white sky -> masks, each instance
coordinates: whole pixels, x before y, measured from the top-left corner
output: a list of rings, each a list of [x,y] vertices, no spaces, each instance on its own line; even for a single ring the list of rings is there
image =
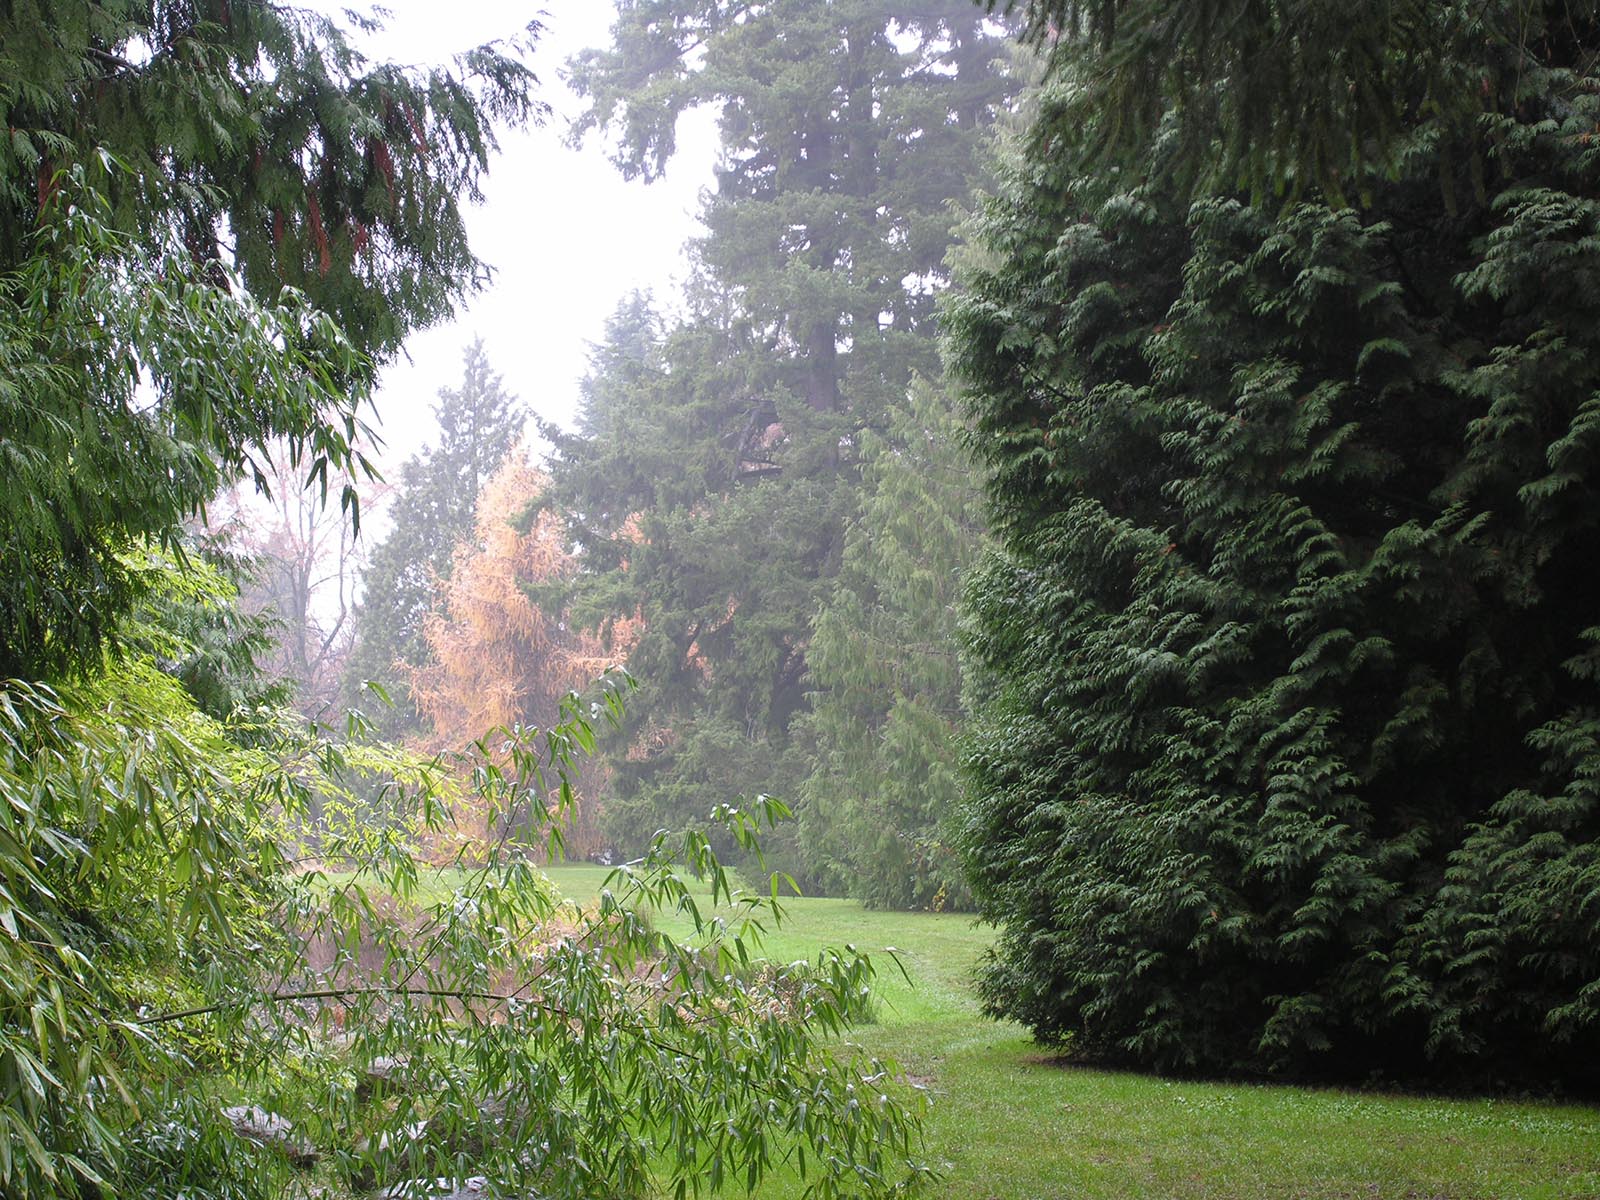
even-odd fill
[[[593,137],[580,151],[567,148],[563,140],[581,105],[560,79],[565,59],[585,47],[606,45],[613,12],[610,0],[546,0],[538,5],[509,0],[387,0],[387,28],[379,41],[366,45],[370,55],[415,64],[443,62],[456,52],[516,33],[534,16],[546,26],[532,62],[553,115],[544,126],[501,137],[501,155],[491,163],[483,204],[466,212],[473,249],[496,269],[495,281],[451,322],[411,337],[402,356],[380,379],[377,399],[387,474],[435,435],[431,411],[439,387],[459,384],[462,348],[481,335],[490,362],[530,410],[570,426],[589,352],[619,300],[634,288],[651,290],[669,306],[687,269],[681,248],[696,231],[700,189],[710,185],[716,135],[709,114],[691,114],[680,129],[679,155],[663,180],[649,186],[624,181]],[[342,4],[318,0],[318,7],[336,11]]]

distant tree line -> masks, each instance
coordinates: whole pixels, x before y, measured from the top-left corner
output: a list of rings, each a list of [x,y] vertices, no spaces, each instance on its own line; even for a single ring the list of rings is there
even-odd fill
[[[603,135],[624,175],[653,178],[670,159],[678,115],[699,104],[717,111],[723,145],[681,318],[665,321],[644,297],[625,301],[595,355],[575,431],[547,430],[555,446],[546,505],[567,521],[584,566],[567,593],[575,619],[601,632],[618,615],[638,620],[629,666],[642,685],[623,739],[612,746],[605,826],[625,849],[731,795],[776,794],[797,810],[797,820],[767,853],[808,887],[857,894],[876,904],[916,907],[960,903],[967,896],[950,842],[961,687],[953,649],[960,567],[980,539],[975,492],[961,486],[960,426],[943,396],[934,317],[959,205],[984,183],[990,131],[1018,89],[1006,28],[963,0],[915,4],[860,0],[824,5],[788,0],[734,7],[656,0],[624,9],[608,46],[575,59],[572,80],[590,105],[577,129]]]

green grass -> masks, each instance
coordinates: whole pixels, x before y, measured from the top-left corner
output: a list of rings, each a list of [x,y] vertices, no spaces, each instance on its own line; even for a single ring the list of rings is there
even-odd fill
[[[1600,1195],[1600,1108],[1486,1099],[1460,1099],[1245,1084],[1173,1082],[1146,1075],[1089,1069],[1043,1055],[1017,1027],[983,1019],[967,986],[972,966],[991,936],[960,915],[871,913],[849,900],[803,898],[787,901],[788,919],[765,939],[765,954],[778,960],[812,956],[823,946],[850,943],[871,954],[879,969],[878,1021],[854,1035],[869,1050],[892,1055],[933,1096],[926,1151],[945,1176],[930,1194],[955,1200],[1547,1200],[1593,1200]],[[581,903],[593,898],[606,874],[604,868],[570,865],[548,872],[565,895]],[[797,1183],[779,1178],[760,1191],[764,1200],[800,1195]],[[682,932],[686,918],[659,913],[658,926]],[[883,952],[895,946],[909,983]]]

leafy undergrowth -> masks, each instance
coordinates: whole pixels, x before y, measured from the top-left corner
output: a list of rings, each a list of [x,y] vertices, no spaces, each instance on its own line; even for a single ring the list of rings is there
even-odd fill
[[[1600,1195],[1600,1108],[1492,1099],[1462,1099],[1248,1084],[1185,1082],[1081,1067],[1043,1053],[1016,1027],[981,1018],[965,980],[991,934],[960,915],[867,912],[851,900],[794,898],[781,928],[768,933],[765,950],[776,961],[812,956],[823,944],[853,943],[873,956],[878,969],[877,1021],[851,1035],[871,1053],[892,1055],[935,1100],[927,1128],[929,1158],[944,1172],[929,1194],[953,1200],[1509,1200],[1587,1200]],[[549,870],[562,893],[580,902],[593,898],[607,872],[603,868],[572,865]],[[765,1200],[798,1196],[798,1184],[775,1178],[757,1193]],[[678,933],[676,915],[657,914],[658,926]],[[905,976],[881,951],[894,946]]]

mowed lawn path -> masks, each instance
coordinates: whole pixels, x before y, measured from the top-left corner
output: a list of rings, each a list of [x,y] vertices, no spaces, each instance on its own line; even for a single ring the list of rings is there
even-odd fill
[[[1600,1108],[1498,1099],[1463,1099],[1261,1085],[1175,1082],[1138,1074],[1091,1069],[1053,1059],[1030,1042],[1020,1027],[983,1019],[969,985],[971,968],[993,934],[962,915],[876,913],[844,899],[797,898],[786,901],[787,920],[765,938],[764,954],[779,961],[812,956],[823,946],[850,943],[872,955],[879,974],[878,1020],[853,1035],[866,1049],[892,1056],[933,1095],[926,1154],[944,1176],[927,1194],[957,1200],[1568,1200],[1600,1200]],[[589,866],[559,866],[548,872],[566,896],[581,903],[594,896],[607,871]],[[799,1184],[780,1178],[762,1189],[763,1198],[799,1196]],[[883,951],[895,946],[909,983]],[[661,913],[657,925],[678,930],[680,918]]]

